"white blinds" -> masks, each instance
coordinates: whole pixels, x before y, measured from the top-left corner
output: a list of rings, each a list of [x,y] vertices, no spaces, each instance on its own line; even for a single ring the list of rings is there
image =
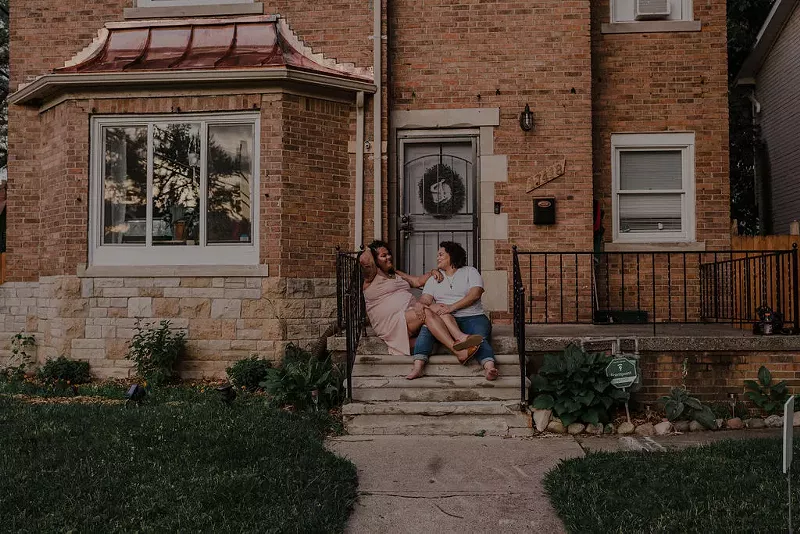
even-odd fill
[[[682,167],[682,152],[678,150],[663,151],[659,150],[649,151],[621,151],[619,155],[620,159],[620,190],[683,190]]]

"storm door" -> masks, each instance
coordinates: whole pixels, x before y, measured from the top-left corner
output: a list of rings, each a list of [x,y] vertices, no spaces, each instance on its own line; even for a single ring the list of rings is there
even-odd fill
[[[477,139],[473,137],[451,139],[400,139],[399,146],[400,191],[401,190],[399,235],[401,254],[400,266],[409,274],[421,274],[435,267],[438,244],[442,241],[455,241],[462,245],[467,252],[469,266],[478,267],[478,238]]]

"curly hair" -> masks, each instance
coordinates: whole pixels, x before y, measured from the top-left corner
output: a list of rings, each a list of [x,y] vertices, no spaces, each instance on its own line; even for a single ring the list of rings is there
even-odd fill
[[[444,249],[446,253],[450,256],[450,263],[454,268],[458,269],[467,265],[467,254],[464,248],[458,243],[450,241],[442,241],[439,246]]]
[[[386,248],[390,255],[392,255],[392,251],[387,243],[381,240],[375,240],[369,243],[368,247],[372,253],[375,260],[377,263],[378,255],[378,250],[381,248]]]

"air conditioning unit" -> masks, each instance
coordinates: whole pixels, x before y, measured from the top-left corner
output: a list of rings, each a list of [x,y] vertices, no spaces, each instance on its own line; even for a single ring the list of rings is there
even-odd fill
[[[670,0],[634,0],[634,15],[635,20],[655,20],[668,18],[670,14]]]

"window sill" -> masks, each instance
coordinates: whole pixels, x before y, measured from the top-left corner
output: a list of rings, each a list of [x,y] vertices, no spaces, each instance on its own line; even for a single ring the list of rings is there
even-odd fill
[[[268,277],[268,265],[225,265],[203,266],[192,265],[178,266],[89,266],[80,265],[77,270],[77,277],[82,278],[140,278],[163,277]]]
[[[601,26],[601,34],[608,34],[645,33],[689,32],[696,32],[701,31],[702,23],[697,20],[690,21],[674,20],[667,20],[665,21],[645,21],[631,22],[603,23]]]
[[[705,242],[665,243],[655,243],[650,242],[646,243],[604,243],[604,252],[703,252],[707,249]]]
[[[209,17],[233,15],[262,15],[264,12],[264,7],[261,2],[249,4],[239,3],[210,5],[178,6],[128,8],[124,9],[124,17],[126,20],[131,19],[149,19],[156,18],[160,19],[169,18],[200,17]]]

